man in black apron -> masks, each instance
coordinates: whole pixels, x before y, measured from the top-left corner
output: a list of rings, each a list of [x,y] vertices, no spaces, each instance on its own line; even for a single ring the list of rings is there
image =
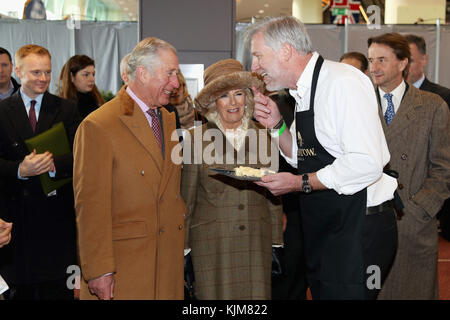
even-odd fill
[[[281,152],[291,165],[298,168],[298,175],[286,172],[263,177],[259,184],[277,195],[300,191],[300,209],[303,226],[307,277],[313,299],[375,299],[392,263],[397,245],[397,230],[392,201],[397,184],[395,179],[382,174],[382,169],[389,161],[389,154],[377,111],[377,103],[372,85],[367,77],[352,67],[324,60],[321,56],[313,52],[303,25],[294,17],[279,17],[252,26],[248,33],[253,57],[252,70],[263,77],[268,91],[289,88],[297,103],[295,121],[289,130],[274,103],[255,89],[255,118],[271,130],[272,137],[278,138]]]

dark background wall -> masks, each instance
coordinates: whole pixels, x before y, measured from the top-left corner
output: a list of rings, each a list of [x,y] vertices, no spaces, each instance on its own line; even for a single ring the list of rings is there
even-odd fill
[[[140,40],[146,37],[152,36],[160,38],[169,42],[178,50],[179,64],[204,64],[205,68],[218,60],[235,57],[235,0],[186,0],[182,1],[176,0],[148,0],[140,1],[139,22],[139,36]]]

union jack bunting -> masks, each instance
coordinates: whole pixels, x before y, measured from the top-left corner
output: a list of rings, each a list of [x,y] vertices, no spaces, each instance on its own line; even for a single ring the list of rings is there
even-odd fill
[[[360,14],[359,6],[361,4],[359,0],[331,0],[330,6],[331,14],[331,18],[334,24],[345,24],[345,18],[348,17],[348,24],[354,24],[359,22]]]

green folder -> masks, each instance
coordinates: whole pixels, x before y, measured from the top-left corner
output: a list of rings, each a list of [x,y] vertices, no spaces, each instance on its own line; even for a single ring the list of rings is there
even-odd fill
[[[27,148],[31,153],[35,148],[37,153],[43,153],[47,151],[51,152],[54,157],[66,154],[71,153],[71,148],[70,148],[64,125],[61,121],[48,130],[25,141]],[[66,184],[72,181],[72,178],[67,178],[56,180],[51,179],[48,172],[39,175],[43,191],[46,195]]]

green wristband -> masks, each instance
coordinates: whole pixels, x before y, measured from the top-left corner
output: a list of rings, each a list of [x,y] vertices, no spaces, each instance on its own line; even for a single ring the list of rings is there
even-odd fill
[[[280,137],[283,133],[286,128],[287,127],[285,122],[283,122],[283,124],[281,128],[279,129],[278,133],[278,137]]]

